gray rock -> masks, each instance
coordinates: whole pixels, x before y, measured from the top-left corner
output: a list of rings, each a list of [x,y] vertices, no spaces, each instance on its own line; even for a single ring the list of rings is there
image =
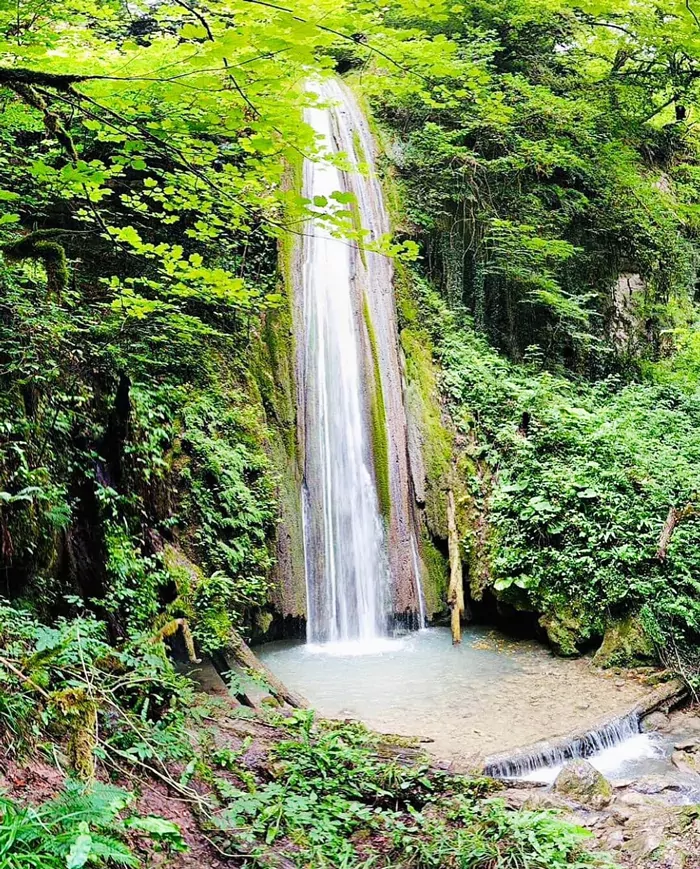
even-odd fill
[[[559,774],[554,784],[555,792],[596,809],[600,809],[608,805],[612,798],[612,787],[602,774],[587,761],[583,760],[576,760],[566,764]]]
[[[700,741],[696,738],[691,738],[674,744],[674,748],[678,751],[691,752],[697,751],[700,746]]]
[[[641,859],[646,857],[653,853],[664,842],[664,833],[663,828],[642,829],[632,838],[626,844],[624,850],[632,857]]]
[[[657,794],[666,791],[678,791],[682,789],[682,785],[675,781],[671,781],[660,776],[649,776],[638,780],[631,785],[631,789],[642,794]]]
[[[620,805],[616,805],[613,810],[612,817],[618,825],[624,825],[631,819],[634,814],[635,810],[634,808]]]
[[[671,723],[668,715],[660,711],[656,711],[645,717],[641,722],[641,728],[642,732],[653,732],[651,731],[668,732],[671,726]]]
[[[700,716],[694,715],[687,715],[689,716],[684,716],[681,722],[683,729],[688,731],[700,733]]]
[[[699,767],[697,756],[691,753],[683,751],[674,751],[671,757],[672,762],[681,772],[698,775]]]
[[[619,849],[622,845],[624,841],[624,834],[622,830],[618,828],[609,832],[602,838],[602,842],[605,848],[612,850]]]

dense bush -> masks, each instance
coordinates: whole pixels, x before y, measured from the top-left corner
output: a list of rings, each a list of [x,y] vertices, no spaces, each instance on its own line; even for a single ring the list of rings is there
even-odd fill
[[[612,376],[596,383],[543,370],[540,363],[516,364],[497,354],[475,330],[469,317],[449,311],[434,290],[417,280],[422,309],[428,316],[443,372],[442,383],[459,426],[470,435],[474,456],[490,468],[484,504],[491,530],[489,552],[492,591],[518,607],[561,616],[569,625],[568,652],[602,635],[607,623],[641,611],[648,631],[661,648],[678,641],[689,656],[700,638],[700,611],[697,604],[700,528],[696,507],[700,481],[700,398],[693,376],[697,360],[690,347],[672,363],[647,364],[645,377],[631,382]],[[659,558],[660,537],[671,507],[681,513],[665,558]]]

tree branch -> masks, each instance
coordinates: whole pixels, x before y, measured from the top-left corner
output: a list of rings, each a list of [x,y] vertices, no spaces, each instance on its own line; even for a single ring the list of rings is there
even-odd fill
[[[659,542],[656,557],[660,561],[665,561],[667,556],[669,546],[676,527],[681,521],[692,516],[695,512],[695,506],[689,502],[686,506],[680,509],[673,507],[670,508],[659,538]]]

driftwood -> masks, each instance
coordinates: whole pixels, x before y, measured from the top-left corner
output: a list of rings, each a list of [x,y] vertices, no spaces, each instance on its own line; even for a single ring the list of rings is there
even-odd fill
[[[261,662],[243,639],[237,632],[232,631],[228,650],[239,665],[249,671],[255,672],[261,675],[273,694],[294,708],[306,708],[309,704],[304,697],[288,689],[263,662]]]
[[[656,557],[659,561],[665,561],[670,543],[677,525],[682,521],[695,514],[695,506],[689,502],[686,506],[680,509],[673,507],[670,508],[659,538],[659,542]]]
[[[449,489],[448,496],[447,514],[448,522],[448,544],[450,568],[450,577],[447,601],[451,612],[451,627],[453,644],[461,643],[461,621],[465,608],[461,557],[459,545],[459,539],[456,521],[456,506],[453,492]]]

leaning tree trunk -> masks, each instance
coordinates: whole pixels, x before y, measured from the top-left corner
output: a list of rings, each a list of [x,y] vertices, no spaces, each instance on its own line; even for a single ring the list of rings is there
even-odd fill
[[[670,508],[659,538],[659,542],[656,557],[660,561],[665,561],[668,551],[676,526],[682,521],[692,516],[695,512],[695,508],[692,503],[688,503],[685,507],[678,509],[674,507]]]
[[[448,603],[451,613],[451,627],[453,644],[461,643],[461,621],[465,608],[461,557],[459,545],[459,539],[456,521],[456,511],[454,495],[451,489],[448,493],[448,544],[450,568],[450,579],[448,593]]]

